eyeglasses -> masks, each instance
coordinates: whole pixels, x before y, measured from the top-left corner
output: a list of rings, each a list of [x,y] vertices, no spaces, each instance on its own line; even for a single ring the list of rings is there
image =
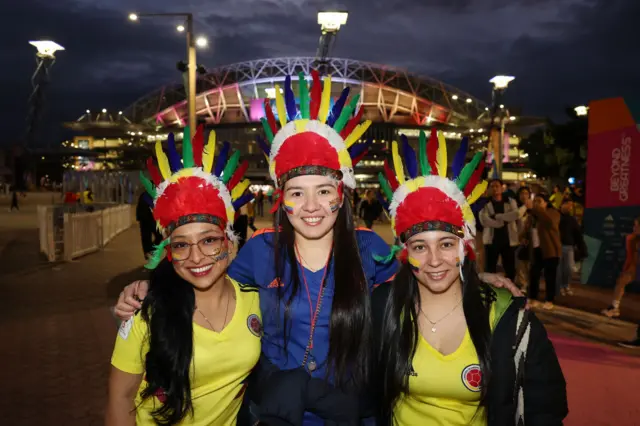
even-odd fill
[[[215,256],[221,252],[225,238],[221,237],[213,237],[209,236],[202,239],[195,243],[190,243],[182,241],[172,242],[170,245],[172,258],[178,261],[185,261],[190,257],[192,248],[193,246],[197,246],[201,253],[205,256],[211,257]]]

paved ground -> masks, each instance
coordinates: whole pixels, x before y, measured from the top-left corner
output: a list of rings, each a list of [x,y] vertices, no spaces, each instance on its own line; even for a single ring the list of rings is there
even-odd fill
[[[0,352],[0,365],[4,366],[0,373],[0,410],[3,426],[54,425],[76,425],[81,426],[102,424],[110,356],[116,331],[109,309],[124,285],[146,275],[142,269],[143,259],[135,226],[121,235],[104,250],[70,263],[48,264],[38,253],[35,207],[26,200],[22,212],[9,214],[4,208],[0,209],[0,339],[3,343]],[[640,381],[640,353],[617,348],[613,344],[616,340],[630,338],[634,330],[632,323],[609,319],[580,310],[560,306],[552,312],[539,312],[551,335],[567,379],[571,412],[566,425],[640,425],[637,385]],[[588,287],[578,287],[576,296],[558,302],[595,312],[607,303],[610,292]],[[632,294],[623,306],[628,318],[637,320],[640,313],[640,298]],[[385,239],[391,238],[388,229],[381,224],[377,229]],[[47,200],[47,195],[30,198]],[[267,226],[263,220],[257,226]]]

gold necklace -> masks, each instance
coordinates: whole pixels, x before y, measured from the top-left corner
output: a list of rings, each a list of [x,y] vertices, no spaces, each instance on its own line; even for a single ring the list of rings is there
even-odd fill
[[[434,334],[437,330],[436,325],[442,321],[450,315],[459,307],[462,302],[462,297],[457,304],[445,315],[436,321],[435,322],[429,319],[425,312],[423,311],[421,307],[420,306],[420,311],[427,320],[432,326],[431,330]]]
[[[223,323],[222,329],[219,331],[214,328],[212,324],[200,309],[199,309],[196,304],[195,308],[201,315],[207,323],[211,329],[215,332],[216,332],[220,333],[226,324],[228,314],[230,299],[229,295],[227,293],[227,302],[224,320]]]

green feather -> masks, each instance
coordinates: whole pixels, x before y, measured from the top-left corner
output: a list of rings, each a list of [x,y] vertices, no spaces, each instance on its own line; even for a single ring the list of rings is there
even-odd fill
[[[229,182],[235,171],[239,165],[240,159],[240,155],[241,155],[240,151],[236,150],[229,159],[223,171],[222,180],[225,184]]]
[[[340,133],[351,117],[357,105],[361,94],[357,94],[357,95],[353,97],[350,103],[345,107],[343,109],[339,117],[334,124],[333,128],[336,132]]]
[[[190,130],[189,126],[185,126],[183,133],[183,139],[182,143],[183,143],[182,149],[183,157],[183,168],[190,168],[195,167],[192,144],[191,143]]]
[[[389,203],[391,201],[393,197],[393,191],[385,176],[384,176],[382,172],[379,172],[378,177],[380,184],[381,188],[383,191]]]
[[[457,185],[460,190],[464,190],[465,187],[469,181],[473,173],[476,169],[483,156],[483,152],[477,152],[474,156],[472,160],[462,169],[459,176],[456,181]]]
[[[389,254],[386,256],[382,256],[374,254],[373,255],[374,260],[377,262],[387,264],[392,262],[398,252],[399,252],[404,248],[400,247],[402,246],[392,245]]]
[[[144,267],[147,269],[155,269],[159,265],[162,260],[164,252],[165,247],[170,244],[170,238],[167,238],[158,245],[154,246],[154,250],[151,255],[147,263]]]
[[[154,199],[156,198],[156,190],[153,184],[146,176],[141,170],[140,173],[140,180],[142,184],[145,188],[146,192]]]
[[[300,107],[301,115],[302,119],[310,119],[309,93],[307,84],[304,73],[300,72],[298,75],[299,81],[299,95]]]
[[[262,124],[265,134],[269,142],[272,143],[274,138],[274,135],[270,126],[266,118],[262,117],[260,120]]]
[[[431,168],[427,159],[427,153],[426,149],[427,144],[425,132],[421,130],[419,133],[419,146],[418,150],[420,167],[422,175],[425,176],[429,175],[431,172]]]

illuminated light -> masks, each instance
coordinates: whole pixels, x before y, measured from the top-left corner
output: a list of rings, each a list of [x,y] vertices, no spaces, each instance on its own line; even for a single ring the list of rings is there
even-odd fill
[[[495,89],[506,89],[510,82],[514,80],[516,78],[512,76],[501,75],[497,75],[492,78],[492,79],[488,81],[493,84]]]
[[[516,117],[515,116],[511,116],[508,118],[512,121],[515,121],[516,119]]]
[[[128,16],[129,20],[133,21],[135,21],[133,22],[138,21],[139,18],[137,14],[133,13],[130,13]]]
[[[184,25],[178,25],[176,28],[177,31],[180,32],[184,32],[185,30],[185,29]]]
[[[43,40],[39,41],[31,41],[28,43],[37,48],[38,56],[46,58],[54,58],[55,52],[58,51],[65,50],[64,47],[50,40]]]
[[[502,109],[504,109],[504,106],[505,105],[501,104],[498,106]]]
[[[452,97],[450,97],[454,100],[457,100],[458,98],[458,96],[456,95],[452,95]]]
[[[320,26],[322,31],[337,32],[342,25],[346,25],[348,17],[348,12],[327,11],[325,12],[319,12],[317,16],[317,21]]]
[[[489,111],[489,108],[487,107],[485,107],[485,111]]]
[[[575,178],[573,177],[569,177],[568,179],[568,183],[571,185],[575,184]]]
[[[119,111],[118,114],[121,115],[124,113],[121,111]]]
[[[467,98],[466,101],[466,103],[472,103],[472,99],[471,98]]]
[[[43,160],[45,160],[45,157],[43,156],[40,158]]]
[[[265,92],[266,92],[268,98],[273,99],[275,98],[275,88],[265,88]],[[283,93],[283,89],[281,87],[280,90],[279,90],[281,94]]]
[[[485,130],[482,129],[478,129],[478,132],[481,133]]]
[[[102,111],[102,113],[106,113],[107,111],[107,109],[103,108]]]
[[[474,129],[470,129],[470,132],[473,133],[476,131]]]
[[[143,135],[143,132],[139,131],[138,134],[139,135]]]
[[[582,105],[574,107],[574,111],[575,111],[577,116],[587,116],[588,114],[588,107],[583,105]]]
[[[195,41],[196,45],[197,46],[202,48],[207,47],[208,43],[208,42],[207,38],[203,36],[199,36]]]

